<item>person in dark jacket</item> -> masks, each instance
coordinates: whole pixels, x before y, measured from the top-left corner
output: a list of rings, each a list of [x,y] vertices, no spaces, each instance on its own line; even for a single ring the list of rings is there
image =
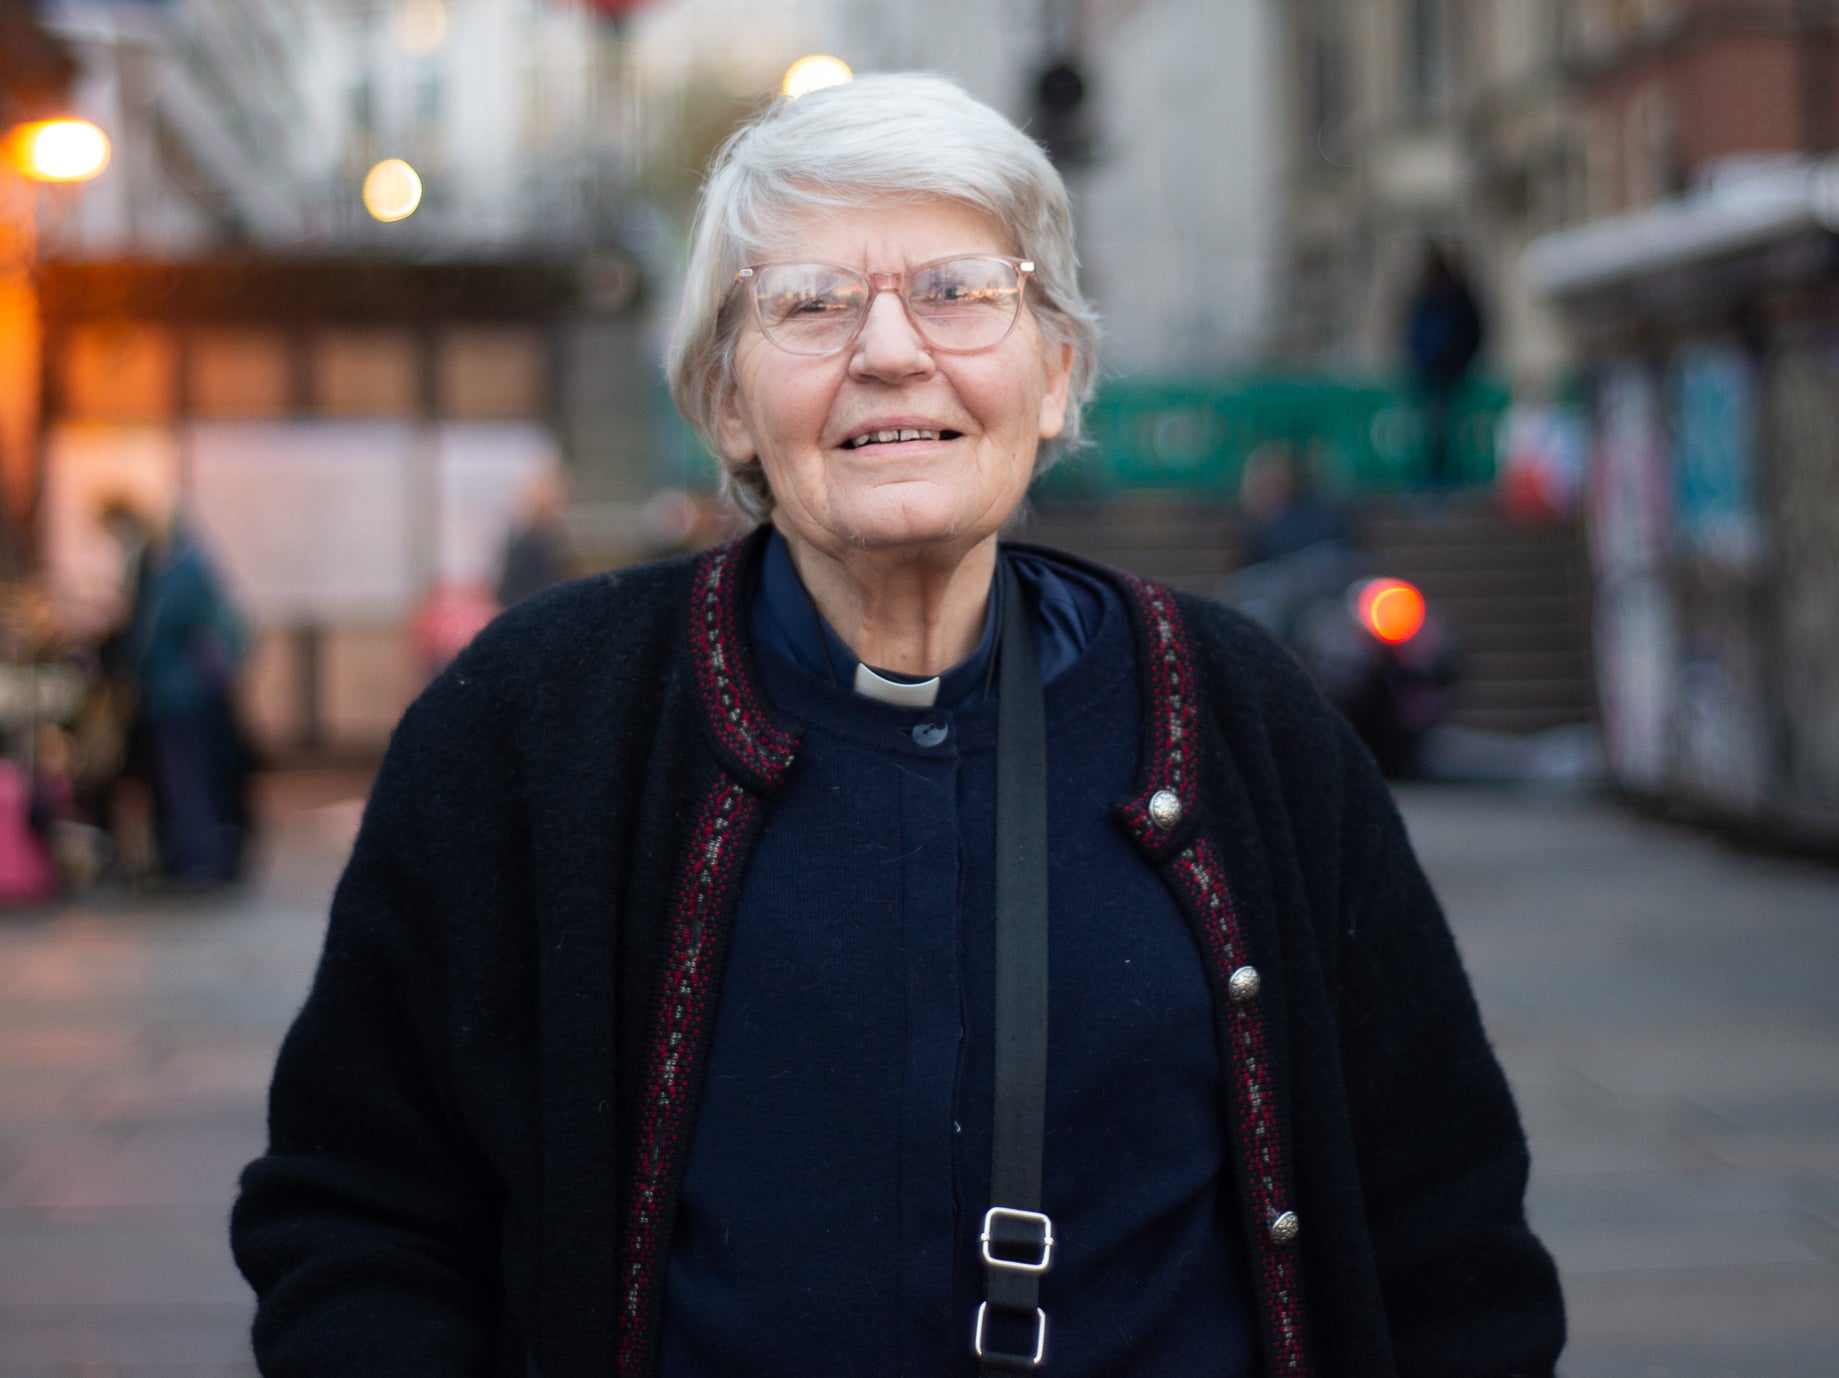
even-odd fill
[[[247,752],[232,693],[248,644],[248,628],[201,541],[178,519],[160,521],[126,504],[114,503],[103,512],[103,522],[123,547],[132,603],[122,648],[132,676],[152,800],[159,865],[166,879],[189,887],[204,888],[239,878],[250,831]]]
[[[1485,340],[1482,312],[1467,278],[1446,249],[1433,243],[1425,247],[1423,269],[1407,308],[1404,335],[1405,352],[1418,402],[1423,441],[1424,485],[1433,492],[1445,491],[1459,481],[1451,433],[1454,402]]]
[[[831,1374],[1445,1378],[1550,1377],[1564,1334],[1556,1274],[1523,1218],[1527,1147],[1445,924],[1373,763],[1281,651],[1238,614],[1052,551],[998,541],[1034,474],[1075,440],[1094,374],[1096,328],[1077,284],[1066,191],[1037,145],[938,77],[878,75],[773,106],[723,148],[703,196],[670,364],[674,393],[757,530],[735,544],[550,590],[500,616],[413,705],[394,737],[335,901],[319,973],[276,1065],[267,1153],[246,1170],[231,1229],[237,1260],[258,1294],[254,1349],[264,1374],[811,1378]],[[1016,1021],[1015,912],[1037,902],[1045,915],[1044,1020]],[[1028,722],[1040,733],[1041,765],[1000,771]],[[1044,855],[1008,831],[1019,807],[1039,809]],[[1037,1135],[1017,1130],[1017,1085],[1036,1096]],[[1015,1189],[1015,1144],[1032,1141],[1035,1183]],[[1017,1043],[1043,1052],[1044,1072],[1015,1073]]]
[[[554,470],[541,473],[527,485],[516,522],[509,534],[502,553],[496,594],[500,607],[508,607],[567,579],[569,574],[570,546],[565,520],[568,492],[563,474]]]

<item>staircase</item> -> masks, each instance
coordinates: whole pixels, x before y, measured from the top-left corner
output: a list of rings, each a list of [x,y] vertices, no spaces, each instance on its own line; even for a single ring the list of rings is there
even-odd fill
[[[1530,527],[1508,523],[1480,496],[1461,495],[1434,509],[1404,499],[1368,499],[1356,514],[1375,571],[1416,583],[1461,649],[1462,683],[1454,724],[1484,731],[1523,733],[1594,719],[1587,564],[1580,530],[1573,524]],[[1018,533],[1019,538],[1066,549],[1196,594],[1211,595],[1238,562],[1238,517],[1234,508],[1198,500],[1126,498],[1104,503],[1046,504],[1036,507]]]

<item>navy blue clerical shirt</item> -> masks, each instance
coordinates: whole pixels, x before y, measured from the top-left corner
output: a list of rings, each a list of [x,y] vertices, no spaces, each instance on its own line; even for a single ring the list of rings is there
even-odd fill
[[[752,857],[739,905],[671,1255],[660,1372],[667,1378],[974,1378],[971,1334],[983,1283],[976,1238],[988,1200],[992,1093],[995,697],[986,665],[996,638],[993,617],[977,652],[945,675],[933,708],[897,707],[853,692],[854,657],[816,613],[775,537],[752,604],[750,633],[766,693],[806,734]],[[1134,783],[1139,729],[1135,651],[1126,608],[1110,588],[1048,557],[1013,554],[1043,653],[1049,772],[1050,1034],[1043,1198],[1058,1244],[1040,1296],[1050,1324],[1046,1378],[1244,1378],[1258,1371],[1241,1235],[1233,1209],[1211,998],[1194,938],[1170,893],[1112,821],[1112,806]]]

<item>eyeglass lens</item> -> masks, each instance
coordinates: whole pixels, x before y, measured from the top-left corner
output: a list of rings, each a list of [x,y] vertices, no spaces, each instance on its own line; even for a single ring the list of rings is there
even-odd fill
[[[1003,339],[1018,317],[1022,284],[1015,265],[999,258],[963,257],[923,265],[906,276],[904,299],[916,330],[931,345],[951,352],[989,348]],[[792,263],[763,266],[755,271],[754,290],[762,330],[774,344],[790,352],[820,355],[836,352],[851,342],[873,299],[873,286],[865,275],[832,265]]]

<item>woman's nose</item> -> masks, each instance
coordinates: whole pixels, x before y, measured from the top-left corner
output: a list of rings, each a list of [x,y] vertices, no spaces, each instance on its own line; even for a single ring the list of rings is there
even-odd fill
[[[931,373],[934,368],[933,356],[914,326],[898,293],[894,291],[879,291],[872,299],[862,327],[852,347],[850,365],[852,374],[888,381],[899,381]]]

